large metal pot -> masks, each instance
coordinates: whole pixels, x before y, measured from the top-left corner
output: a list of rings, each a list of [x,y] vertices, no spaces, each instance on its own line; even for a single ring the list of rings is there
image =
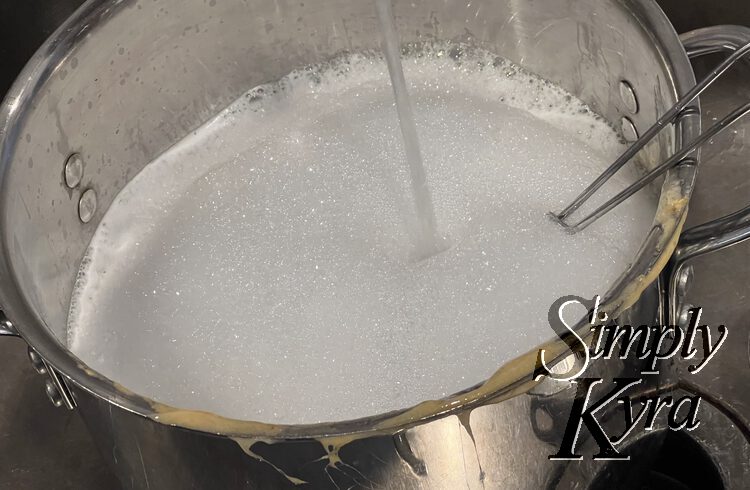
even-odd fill
[[[589,461],[574,464],[551,461],[575,390],[560,384],[532,381],[535,351],[504,366],[487,382],[444,400],[426,402],[411,409],[361,420],[305,426],[272,426],[172,408],[138,395],[90,370],[64,347],[68,306],[79,263],[97,224],[115,195],[151,160],[251,87],[276,79],[297,67],[326,59],[340,51],[378,48],[380,40],[373,3],[334,0],[160,0],[89,0],[50,38],[29,63],[0,107],[0,303],[5,316],[0,332],[22,336],[31,347],[34,364],[49,377],[47,390],[56,403],[78,409],[126,488],[265,488],[309,484],[316,487],[539,488],[592,479],[603,471],[601,464]],[[477,43],[568,89],[615,125],[644,130],[696,82],[685,51],[670,23],[652,0],[476,0],[471,2],[397,1],[393,2],[403,42],[453,38]],[[639,323],[664,323],[665,300],[657,282],[678,244],[696,174],[695,165],[675,167],[665,178],[654,224],[636,259],[607,294],[604,304],[609,314]],[[647,169],[700,132],[699,114],[693,113],[663,133],[642,162]],[[703,229],[726,238],[712,247],[705,234],[690,237],[691,250],[716,250],[748,236],[746,213]],[[692,47],[733,48],[747,33],[734,30],[720,38],[712,31],[691,36]],[[675,298],[686,271],[681,262],[672,266]],[[612,362],[597,368],[611,374],[635,368]],[[563,359],[565,345],[554,341],[545,347]],[[651,388],[666,389],[672,380],[658,377]],[[670,298],[672,310],[678,311],[677,299]]]

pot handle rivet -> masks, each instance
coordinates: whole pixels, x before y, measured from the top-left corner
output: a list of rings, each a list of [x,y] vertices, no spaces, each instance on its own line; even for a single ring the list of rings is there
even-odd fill
[[[14,325],[7,318],[4,313],[0,309],[0,336],[9,336],[18,337],[19,335]]]
[[[61,394],[51,379],[47,379],[45,382],[45,391],[51,403],[57,408],[61,407],[63,404],[63,398]]]
[[[639,134],[633,122],[629,117],[623,116],[621,120],[621,132],[624,139],[629,142],[634,142],[638,140]]]
[[[94,217],[97,207],[97,197],[95,191],[92,189],[88,189],[81,195],[78,206],[79,216],[80,220],[84,223],[90,222]]]
[[[73,189],[79,185],[83,177],[83,161],[80,155],[76,153],[73,153],[67,158],[64,169],[64,180],[67,187]]]
[[[28,347],[28,356],[32,366],[38,374],[47,374],[47,369],[45,363],[41,357],[32,347]]]
[[[688,291],[693,279],[694,273],[693,265],[685,266],[676,279],[677,282],[676,287],[676,291],[679,298],[683,298],[687,295]]]
[[[638,100],[634,89],[631,83],[626,80],[622,80],[619,87],[620,95],[622,101],[625,107],[631,114],[635,114],[638,112],[639,108]]]

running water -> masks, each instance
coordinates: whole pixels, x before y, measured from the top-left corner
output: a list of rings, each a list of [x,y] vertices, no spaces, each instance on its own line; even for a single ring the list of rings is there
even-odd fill
[[[416,256],[420,260],[429,257],[441,251],[443,243],[438,231],[434,208],[421,153],[413,109],[406,84],[401,58],[399,37],[395,24],[391,0],[375,0],[383,41],[383,51],[387,64],[393,90],[405,152],[410,172],[411,184],[417,217]]]

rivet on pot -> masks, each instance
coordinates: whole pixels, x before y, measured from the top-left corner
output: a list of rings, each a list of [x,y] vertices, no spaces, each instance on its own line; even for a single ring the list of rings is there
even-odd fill
[[[619,85],[620,95],[622,101],[625,107],[631,114],[635,114],[638,112],[639,108],[638,100],[634,89],[630,83],[626,80],[622,80]]]
[[[97,206],[97,197],[95,191],[92,189],[88,189],[82,194],[78,204],[79,218],[84,223],[88,223],[94,216]]]
[[[79,185],[83,176],[83,161],[80,155],[76,153],[70,155],[66,161],[64,171],[64,178],[66,186],[72,189]]]
[[[536,425],[540,430],[544,432],[548,432],[554,428],[554,422],[551,416],[545,409],[541,408],[537,408],[534,413]]]
[[[634,124],[630,118],[623,116],[621,120],[621,128],[622,134],[626,141],[633,142],[637,140],[639,136]]]
[[[18,333],[13,325],[5,316],[1,309],[0,312],[0,337],[5,335],[10,336],[18,336]]]
[[[570,387],[571,383],[568,381],[557,380],[546,375],[537,385],[530,390],[530,393],[536,395],[550,396],[558,393]],[[550,367],[550,371],[557,375],[563,376],[576,370],[577,365],[580,366],[579,362],[574,354],[572,353]]]
[[[47,379],[45,382],[45,391],[49,399],[54,406],[58,408],[62,406],[64,402],[63,398],[61,394],[51,379]]]
[[[687,293],[692,282],[693,277],[694,273],[693,266],[687,266],[681,271],[676,280],[677,296],[680,298],[684,297]]]
[[[691,317],[691,310],[695,307],[690,304],[684,304],[681,309],[678,318],[678,326],[687,326]]]
[[[33,368],[40,374],[46,374],[47,370],[46,366],[43,360],[39,354],[30,346],[28,349],[28,356],[31,362]]]

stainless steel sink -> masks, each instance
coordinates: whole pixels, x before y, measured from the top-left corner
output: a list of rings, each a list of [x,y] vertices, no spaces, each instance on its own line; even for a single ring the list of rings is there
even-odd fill
[[[20,340],[4,339],[0,346],[0,489],[108,489],[120,486],[104,464],[77,414],[53,408],[45,395],[43,383],[26,358],[26,345]],[[699,258],[694,262],[695,282],[687,297],[690,303],[704,307],[704,321],[710,325],[725,324],[729,329],[730,341],[726,343],[719,357],[691,381],[733,408],[739,425],[750,427],[750,390],[746,389],[750,371],[750,241],[724,251]],[[717,138],[704,149],[698,186],[691,205],[688,226],[734,211],[745,205],[750,194],[750,124],[741,124]],[[0,0],[0,54],[4,67],[0,72],[0,94],[4,93],[26,60],[50,32],[80,4],[80,0]],[[679,31],[710,25],[727,23],[750,25],[750,11],[745,0],[659,0]],[[750,63],[746,63],[713,86],[702,100],[706,123],[750,99]]]

